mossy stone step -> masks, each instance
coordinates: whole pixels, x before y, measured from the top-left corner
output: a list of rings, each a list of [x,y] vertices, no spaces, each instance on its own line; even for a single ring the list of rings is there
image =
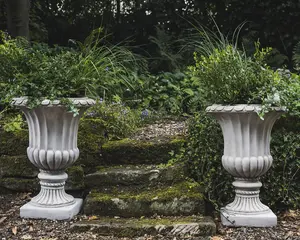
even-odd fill
[[[27,130],[23,130],[16,133],[8,132],[4,131],[0,126],[0,156],[7,155],[11,155],[9,156],[16,155],[21,155],[25,153],[28,146],[29,137],[28,136],[28,132]]]
[[[33,178],[36,177],[39,172],[39,170],[33,166],[33,164],[29,161],[27,155],[9,156],[5,155],[1,155],[0,158],[0,178],[7,177]]]
[[[125,164],[155,164],[166,163],[170,158],[169,152],[173,151],[175,152],[179,151],[180,147],[185,140],[183,136],[172,136],[168,137],[160,138],[156,138],[149,140],[140,140],[124,139],[117,141],[110,141],[104,144],[101,149],[101,159],[104,164],[112,165]]]
[[[36,178],[29,178],[31,179],[23,178],[16,178],[11,177],[7,178],[0,178],[0,187],[7,191],[8,192],[37,192],[40,188],[39,184],[39,180]]]
[[[14,172],[12,168],[6,168],[8,172],[1,172],[0,179],[0,185],[1,191],[5,191],[22,192],[38,192],[40,188],[38,177],[37,179],[38,170],[34,168],[27,168],[32,165],[28,159],[27,160],[23,159],[24,161],[29,162],[29,166],[23,168],[23,163],[18,166],[18,163]],[[66,182],[65,190],[76,191],[85,189],[84,180],[84,172],[82,166],[73,166],[68,168],[66,172],[68,173],[69,177]],[[11,157],[12,162],[16,158]],[[26,169],[30,172],[24,173]]]
[[[121,189],[115,189],[115,192],[108,192],[93,190],[89,193],[85,201],[83,210],[86,215],[117,216],[124,217],[132,217],[151,216],[156,214],[160,215],[169,216],[190,215],[195,214],[204,214],[205,208],[205,204],[200,185],[198,183],[191,181],[184,181],[170,186],[153,189],[147,189],[142,191],[136,190],[130,190],[122,192]]]
[[[120,219],[102,217],[96,220],[88,221],[82,221],[71,225],[71,230],[74,232],[82,232],[87,231],[97,233],[106,236],[124,237],[129,238],[144,236],[145,234],[154,236],[157,235],[180,237],[184,237],[184,239],[190,239],[195,237],[199,240],[210,239],[207,237],[216,234],[216,225],[210,217],[194,216],[190,216],[188,217],[165,217],[157,219],[146,218],[140,219],[141,218],[133,219],[126,219],[118,218]]]
[[[129,186],[136,185],[153,186],[159,184],[170,184],[185,180],[185,167],[181,164],[176,165],[169,166],[145,165],[125,165],[102,168],[96,172],[85,176],[85,183],[88,189],[97,188],[102,188],[106,186]]]

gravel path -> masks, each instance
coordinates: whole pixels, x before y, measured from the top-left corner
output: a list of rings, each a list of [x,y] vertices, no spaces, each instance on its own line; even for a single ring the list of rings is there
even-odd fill
[[[181,121],[166,120],[161,122],[152,124],[148,124],[144,126],[134,134],[135,135],[130,138],[137,140],[148,140],[159,137],[164,137],[180,135],[185,135],[187,131],[187,122]]]
[[[60,221],[38,220],[27,220],[19,218],[19,207],[30,200],[29,194],[12,194],[0,195],[0,240],[17,239],[28,239],[51,240],[68,240],[83,239],[87,240],[91,239],[108,240],[130,240],[127,238],[116,238],[112,236],[106,237],[87,232],[81,233],[71,233],[69,229],[72,223],[81,219],[86,219],[87,217],[83,216],[79,216],[71,221]],[[217,220],[218,228],[218,235],[208,238],[203,238],[207,240],[253,240],[271,240],[275,239],[280,240],[300,240],[300,211],[289,211],[280,215],[278,226],[273,228],[222,228]],[[156,237],[146,236],[136,238],[133,240],[180,240],[175,237],[170,237],[168,238],[160,236]]]

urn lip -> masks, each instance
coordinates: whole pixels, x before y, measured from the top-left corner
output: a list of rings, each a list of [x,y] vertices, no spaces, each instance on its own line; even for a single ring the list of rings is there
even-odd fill
[[[79,98],[65,98],[68,99],[74,105],[77,107],[82,107],[95,105],[96,101],[93,99],[86,97],[83,97]],[[63,106],[66,104],[62,104],[60,99],[54,100],[45,99],[41,102],[40,106],[48,107],[57,106]],[[11,102],[11,105],[16,106],[23,107],[21,106],[26,107],[28,102],[28,98],[26,97],[20,97],[16,98],[13,98]]]
[[[206,112],[211,113],[223,112],[242,113],[256,112],[257,113],[261,111],[262,109],[262,105],[260,104],[242,104],[226,105],[218,104],[214,104],[210,106],[209,105],[206,109]],[[285,108],[283,107],[271,107],[272,111],[279,112],[285,112]]]

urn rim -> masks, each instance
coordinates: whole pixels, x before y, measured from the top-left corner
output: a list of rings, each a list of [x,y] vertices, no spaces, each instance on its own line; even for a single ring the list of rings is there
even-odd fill
[[[227,113],[231,113],[229,112],[236,113],[246,113],[253,112],[257,113],[261,111],[262,109],[262,105],[260,104],[242,104],[226,105],[218,104],[214,104],[212,105],[207,107],[206,110],[207,113],[219,113],[217,112],[223,113],[221,112]],[[272,111],[277,112],[285,112],[285,107],[271,107]]]
[[[94,99],[86,97],[80,97],[76,98],[65,98],[68,99],[74,106],[78,107],[82,107],[95,105],[96,101]],[[59,106],[63,106],[66,104],[62,104],[61,101],[62,100],[56,99],[57,100],[44,99],[43,101],[42,99],[40,106],[45,107]],[[24,107],[28,106],[28,98],[26,97],[16,97],[18,98],[13,98],[11,102],[11,105],[20,107]]]

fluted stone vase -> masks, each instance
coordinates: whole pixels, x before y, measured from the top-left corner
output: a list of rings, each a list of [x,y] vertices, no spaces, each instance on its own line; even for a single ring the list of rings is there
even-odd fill
[[[259,194],[262,184],[258,179],[268,171],[272,164],[273,159],[270,153],[270,141],[271,131],[275,121],[279,118],[283,110],[275,107],[273,111],[266,113],[263,120],[259,117],[257,113],[260,109],[260,105],[240,105],[231,106],[213,105],[207,108],[206,111],[217,119],[222,129],[224,141],[224,154],[222,157],[222,166],[236,179],[233,183],[235,190],[235,198],[233,202],[221,209],[221,216],[222,224],[228,226],[268,227],[277,225],[277,217],[269,208],[260,201]]]
[[[70,99],[79,110],[79,115],[75,116],[71,113],[67,111],[66,107],[62,106],[59,100],[50,101],[45,99],[40,106],[33,109],[28,108],[26,98],[14,98],[12,104],[21,109],[25,115],[28,124],[29,132],[29,146],[27,149],[27,155],[32,164],[41,170],[38,176],[40,180],[41,189],[38,195],[32,198],[30,202],[21,207],[19,215],[23,218],[40,218],[56,220],[70,219],[80,211],[82,204],[82,199],[77,199],[65,192],[65,182],[68,178],[65,169],[72,165],[79,157],[79,150],[77,147],[77,136],[80,117],[88,107],[95,104],[94,100],[86,98],[76,99]]]

